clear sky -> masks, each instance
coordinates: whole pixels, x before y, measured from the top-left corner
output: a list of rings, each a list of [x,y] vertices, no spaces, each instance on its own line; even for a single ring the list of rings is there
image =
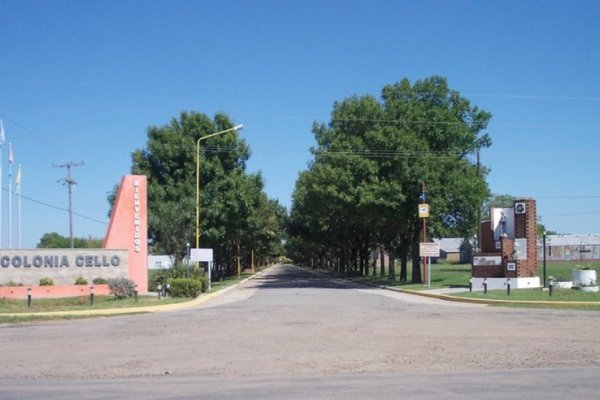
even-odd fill
[[[488,130],[494,145],[482,153],[482,162],[491,169],[489,183],[493,193],[537,198],[539,214],[548,228],[564,233],[600,233],[600,1],[585,1],[400,1],[312,1],[211,1],[58,1],[0,0],[0,110],[7,141],[2,149],[2,246],[8,247],[7,142],[13,143],[15,165],[22,164],[22,247],[35,247],[43,233],[55,231],[68,236],[67,189],[58,182],[67,172],[52,165],[70,161],[86,163],[74,169],[74,235],[103,237],[108,224],[106,195],[131,168],[131,151],[145,146],[147,127],[166,124],[182,111],[223,112],[246,127],[241,133],[252,149],[249,172],[263,171],[267,194],[289,207],[298,172],[306,168],[314,138],[311,132],[312,121],[327,122],[334,102],[355,94],[379,94],[382,86],[407,78],[413,81],[439,74],[474,104],[494,114]],[[17,243],[15,198],[13,202],[13,248]]]

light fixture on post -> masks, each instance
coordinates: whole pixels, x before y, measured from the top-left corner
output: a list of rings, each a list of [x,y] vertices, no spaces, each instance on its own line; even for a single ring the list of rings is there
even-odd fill
[[[233,131],[238,131],[242,129],[244,125],[240,124],[231,128],[214,133],[201,137],[197,140],[196,153],[196,219],[195,242],[196,248],[200,248],[200,147],[201,141],[205,140],[218,135]]]
[[[543,283],[542,287],[545,288],[547,284],[547,278],[546,274],[547,270],[546,259],[546,232],[544,229],[543,234]]]

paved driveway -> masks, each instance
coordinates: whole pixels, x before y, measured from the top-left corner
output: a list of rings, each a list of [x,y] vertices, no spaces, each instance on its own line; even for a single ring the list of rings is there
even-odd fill
[[[502,398],[516,388],[534,398],[565,398],[560,383],[581,398],[597,391],[600,374],[600,313],[497,308],[446,302],[366,287],[348,281],[332,279],[290,266],[277,266],[236,289],[191,310],[143,315],[0,327],[0,340],[3,350],[0,372],[0,398],[78,398],[338,398],[348,390],[362,398],[398,398],[398,392],[409,391],[412,398],[430,398],[437,393],[443,398]],[[552,390],[542,383],[552,379]]]

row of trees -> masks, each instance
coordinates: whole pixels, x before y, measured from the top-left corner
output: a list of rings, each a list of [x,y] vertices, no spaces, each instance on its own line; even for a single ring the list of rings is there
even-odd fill
[[[399,257],[401,262],[400,279],[406,281],[408,258],[412,257],[412,282],[421,282],[418,244],[422,236],[422,222],[418,215],[419,198],[424,187],[432,213],[427,222],[427,235],[437,237],[457,236],[468,237],[475,234],[478,208],[490,193],[485,179],[487,171],[478,165],[477,155],[480,150],[491,145],[490,137],[484,132],[492,115],[474,106],[457,92],[449,88],[444,78],[434,76],[411,84],[407,79],[383,87],[380,100],[370,95],[350,97],[334,104],[329,124],[315,123],[312,130],[318,145],[311,150],[314,158],[307,170],[301,173],[295,187],[289,225],[288,253],[294,260],[362,274],[368,272],[368,264],[373,248]],[[395,279],[395,266],[391,260],[389,278]]]
[[[235,130],[202,142],[200,157],[200,217],[201,247],[214,249],[217,269],[227,275],[232,274],[237,268],[238,257],[242,256],[242,264],[249,264],[252,251],[258,261],[281,254],[281,237],[287,211],[276,201],[268,199],[264,191],[264,183],[261,174],[247,174],[245,167],[250,154],[249,148]],[[233,123],[225,114],[218,114],[211,118],[204,114],[185,112],[165,126],[149,128],[146,148],[135,150],[132,156],[132,173],[146,175],[148,179],[149,242],[152,253],[173,255],[179,260],[185,256],[187,243],[195,247],[196,197],[196,147],[198,138],[233,127]]]

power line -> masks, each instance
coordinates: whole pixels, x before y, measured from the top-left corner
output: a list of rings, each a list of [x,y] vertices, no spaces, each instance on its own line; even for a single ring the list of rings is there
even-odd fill
[[[596,215],[600,214],[600,211],[591,211],[587,212],[576,213],[564,214],[544,215],[541,216],[544,218],[563,217],[581,216],[592,215]]]
[[[43,206],[61,211],[67,212],[70,211],[66,208],[61,207],[44,202],[25,195],[21,194],[21,197],[26,200]],[[109,225],[106,221],[102,221],[85,215],[77,212],[73,211],[73,214],[87,220],[105,225]],[[8,193],[8,188],[4,187],[3,186],[2,190]]]

